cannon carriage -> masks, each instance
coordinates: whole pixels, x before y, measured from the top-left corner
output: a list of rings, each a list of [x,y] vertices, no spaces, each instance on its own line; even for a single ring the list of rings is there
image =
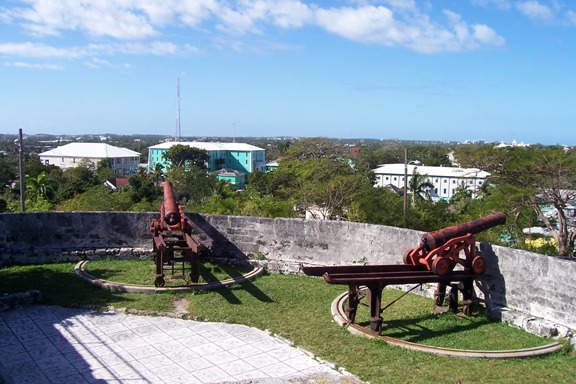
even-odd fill
[[[450,299],[450,308],[454,310],[458,309],[458,292],[462,292],[463,313],[470,314],[473,301],[473,281],[485,272],[485,260],[476,253],[476,234],[493,227],[505,223],[506,217],[504,213],[498,213],[477,220],[446,228],[423,235],[418,247],[408,250],[403,257],[404,264],[390,265],[318,266],[301,266],[302,272],[310,276],[322,276],[327,283],[348,285],[348,299],[346,314],[350,323],[354,323],[358,306],[363,297],[369,299],[371,331],[377,334],[381,332],[383,323],[382,312],[392,304],[381,308],[382,290],[389,285],[413,284],[437,283],[434,300],[436,306],[442,306],[445,299],[447,286],[451,286]],[[462,266],[456,270],[457,265]]]
[[[154,283],[156,287],[163,287],[165,284],[165,271],[170,269],[172,277],[185,279],[186,265],[188,262],[190,271],[189,276],[191,283],[198,283],[199,279],[199,260],[204,247],[192,234],[192,224],[188,218],[183,214],[181,206],[175,200],[171,183],[167,179],[163,186],[163,201],[160,207],[160,218],[151,220],[150,229],[153,235],[153,248],[156,267],[155,272],[155,279]],[[182,275],[176,275],[176,264],[180,263]]]

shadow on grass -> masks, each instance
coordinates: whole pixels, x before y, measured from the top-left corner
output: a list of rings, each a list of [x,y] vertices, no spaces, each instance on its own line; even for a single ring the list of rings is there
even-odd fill
[[[262,302],[273,302],[273,300],[249,280],[235,286],[218,288],[211,291],[219,294],[230,304],[242,304],[242,301],[235,295],[234,291],[240,288],[252,295],[256,299]],[[239,277],[244,273],[248,272],[251,268],[243,272],[238,273],[238,266],[228,265],[223,264],[218,266],[232,278]],[[201,270],[202,279],[211,279],[218,280],[209,269]]]
[[[116,292],[99,288],[79,278],[73,271],[74,264],[58,265],[58,270],[53,266],[47,267],[42,265],[10,268],[0,270],[0,294],[21,292],[31,290],[40,290],[42,297],[42,304],[49,305],[69,306],[74,305],[90,305],[98,307],[104,307],[120,301],[125,302],[131,300],[125,296]]]
[[[429,340],[438,338],[447,335],[455,335],[477,329],[485,325],[490,322],[487,318],[472,318],[462,317],[458,320],[467,321],[465,324],[448,324],[446,320],[439,318],[435,315],[432,314],[394,320],[383,320],[381,335],[416,343],[425,343]],[[426,327],[425,322],[436,321],[441,323],[441,327],[436,328]],[[370,323],[367,321],[356,323],[363,327],[370,327]],[[455,314],[447,313],[441,316],[455,316]]]

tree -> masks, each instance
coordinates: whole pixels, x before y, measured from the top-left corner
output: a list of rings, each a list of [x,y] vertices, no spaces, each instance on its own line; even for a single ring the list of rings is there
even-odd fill
[[[167,178],[172,182],[175,195],[180,199],[184,199],[189,202],[200,203],[208,200],[214,193],[217,190],[219,182],[215,175],[208,174],[205,169],[202,169],[192,165],[185,168],[179,167],[170,168],[167,173]]]
[[[517,226],[524,225],[532,221],[526,213],[526,208],[530,209],[548,230],[558,244],[558,251],[561,256],[567,256],[572,254],[576,235],[575,223],[567,217],[567,209],[569,202],[576,199],[574,188],[576,184],[576,154],[574,150],[566,151],[560,147],[543,147],[527,148],[517,147],[495,148],[491,146],[482,146],[472,151],[468,150],[464,156],[462,152],[456,152],[456,156],[462,164],[476,167],[493,173],[489,181],[495,186],[488,198],[493,200],[499,198],[500,206],[504,208]],[[517,232],[521,232],[521,228],[517,228]]]
[[[277,180],[284,180],[288,183],[279,185],[273,194],[277,197],[288,199],[295,199],[299,208],[308,212],[312,217],[325,218],[342,218],[346,216],[352,202],[364,185],[370,182],[366,175],[360,172],[356,172],[346,161],[326,158],[314,158],[303,160],[281,160],[281,167],[268,175]]]
[[[412,176],[408,182],[408,190],[411,194],[412,206],[416,206],[417,201],[427,200],[431,200],[431,196],[430,191],[434,189],[434,185],[428,181],[428,175],[423,175],[418,172],[415,166]]]
[[[165,175],[164,172],[164,166],[160,163],[156,163],[151,175],[155,185],[157,186],[161,185],[161,183]]]
[[[170,147],[162,156],[171,163],[171,167],[185,167],[194,166],[201,169],[206,170],[210,157],[207,151],[195,147],[179,144],[177,144]]]
[[[134,203],[146,202],[151,203],[155,201],[162,196],[162,191],[158,186],[154,174],[147,174],[143,168],[139,168],[138,173],[129,177],[129,184],[128,188],[131,193],[132,199]]]
[[[89,188],[98,184],[99,182],[94,173],[94,165],[89,161],[82,161],[78,166],[71,168],[65,170],[62,175],[62,181],[59,186],[57,194],[58,194],[58,200],[62,201],[73,197],[84,192]]]
[[[116,176],[112,168],[113,162],[114,161],[110,158],[104,158],[97,163],[95,171],[95,175],[98,180],[101,181],[107,180],[116,177]]]
[[[338,141],[325,138],[310,138],[297,141],[287,148],[284,154],[283,158],[296,160],[317,159],[321,158],[336,159],[342,157],[347,154],[345,149]]]
[[[53,182],[44,172],[35,177],[30,177],[30,176],[25,179],[26,187],[26,195],[31,201],[36,202],[40,198],[47,200],[53,195],[53,188],[52,186]]]
[[[292,145],[290,141],[288,140],[282,140],[278,143],[277,148],[281,156],[282,155],[286,153],[286,152],[291,146]]]

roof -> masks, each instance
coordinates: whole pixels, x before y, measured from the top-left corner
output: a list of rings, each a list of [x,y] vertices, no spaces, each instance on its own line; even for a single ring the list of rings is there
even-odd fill
[[[117,147],[104,143],[70,143],[39,154],[39,156],[52,157],[66,157],[89,158],[112,158],[135,157],[140,157],[139,153],[126,148]]]
[[[174,145],[186,145],[208,151],[261,151],[265,149],[248,144],[244,143],[231,143],[209,142],[165,142],[149,147],[151,149],[167,149]]]
[[[231,177],[241,177],[245,175],[245,173],[232,169],[225,168],[213,172],[213,174],[220,176]]]
[[[431,178],[436,176],[441,177],[466,178],[486,178],[490,176],[490,173],[474,168],[443,167],[431,166],[425,166],[409,164],[407,167],[407,171],[408,175],[412,175],[415,168],[420,175],[427,175]],[[394,164],[384,164],[372,171],[377,174],[383,174],[404,175],[405,169],[405,164],[401,163],[396,163]]]

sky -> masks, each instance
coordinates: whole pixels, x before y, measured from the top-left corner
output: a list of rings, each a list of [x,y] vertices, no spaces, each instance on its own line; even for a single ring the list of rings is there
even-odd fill
[[[0,133],[72,135],[79,134],[158,134],[174,137],[179,117],[181,136],[267,137],[282,136],[451,141],[477,140],[552,145],[576,145],[576,2],[571,0],[349,0],[345,1],[259,0],[1,0],[0,5]]]

